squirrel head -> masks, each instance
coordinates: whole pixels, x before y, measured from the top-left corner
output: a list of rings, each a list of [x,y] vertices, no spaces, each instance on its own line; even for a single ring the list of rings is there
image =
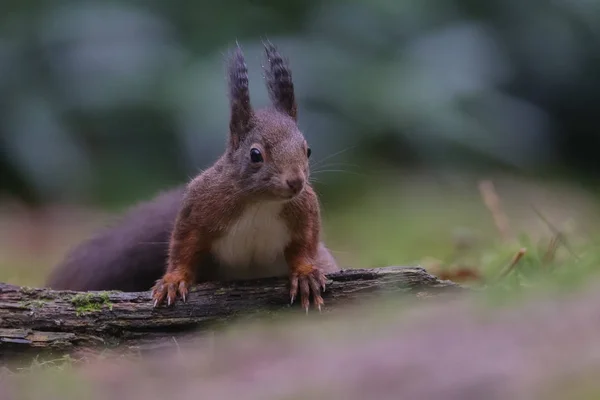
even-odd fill
[[[267,88],[272,107],[254,111],[251,106],[250,100],[247,67],[239,44],[231,54],[228,61],[228,71],[230,110],[231,114],[229,140],[225,156],[240,187],[244,193],[266,199],[287,201],[297,196],[306,187],[309,176],[309,159],[311,151],[303,135],[297,125],[297,107],[291,73],[287,63],[271,43],[264,43],[266,60],[266,65],[263,66]]]

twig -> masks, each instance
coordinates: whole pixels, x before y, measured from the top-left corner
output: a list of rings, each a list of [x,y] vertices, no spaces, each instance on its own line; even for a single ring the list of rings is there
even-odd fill
[[[525,254],[527,250],[526,248],[521,248],[513,257],[513,258],[510,264],[500,273],[499,278],[502,278],[506,276],[515,269],[516,266]]]
[[[545,267],[549,264],[554,260],[559,243],[559,239],[558,235],[554,235],[551,239],[549,243],[545,253],[542,260],[542,263]]]
[[[535,205],[531,204],[532,209],[538,216],[547,226],[556,237],[556,238],[569,252],[576,260],[579,260],[579,256],[576,253],[571,247],[563,233],[557,228],[539,211]]]
[[[508,240],[511,238],[511,234],[508,219],[502,208],[500,199],[491,180],[484,180],[479,182],[479,190],[484,203],[492,215],[495,224],[503,240]]]

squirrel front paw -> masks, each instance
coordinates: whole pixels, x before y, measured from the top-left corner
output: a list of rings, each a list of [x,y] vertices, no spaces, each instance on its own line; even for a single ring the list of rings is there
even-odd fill
[[[154,308],[162,304],[166,297],[168,306],[174,305],[178,292],[184,302],[186,302],[190,287],[193,283],[191,278],[182,273],[176,271],[167,273],[160,279],[156,283],[152,289],[152,295],[154,302]]]
[[[311,290],[313,297],[313,303],[321,312],[321,307],[324,303],[323,299],[321,295],[321,291],[325,291],[326,282],[326,278],[323,272],[318,268],[312,265],[308,265],[295,269],[290,276],[290,293],[291,303],[292,305],[299,291],[300,293],[301,304],[308,314]]]

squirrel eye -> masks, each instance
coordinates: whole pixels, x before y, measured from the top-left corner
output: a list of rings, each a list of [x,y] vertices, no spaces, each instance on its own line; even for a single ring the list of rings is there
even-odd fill
[[[254,163],[258,163],[263,161],[263,158],[261,152],[256,148],[252,148],[250,151],[250,157],[252,162]]]
[[[310,158],[311,154],[312,153],[311,148],[307,148],[307,158]]]

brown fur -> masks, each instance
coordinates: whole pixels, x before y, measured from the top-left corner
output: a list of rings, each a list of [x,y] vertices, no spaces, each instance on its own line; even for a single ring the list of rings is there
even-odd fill
[[[152,289],[156,306],[166,300],[169,305],[175,302],[177,292],[185,300],[190,286],[197,280],[196,267],[202,260],[215,259],[217,266],[225,262],[214,248],[215,241],[235,231],[235,223],[249,207],[261,202],[279,202],[283,205],[277,217],[283,220],[290,234],[289,242],[280,249],[288,265],[291,285],[290,294],[293,301],[299,290],[303,307],[308,308],[311,292],[316,306],[320,308],[323,303],[320,293],[325,284],[324,272],[338,269],[332,257],[320,243],[320,215],[318,198],[309,183],[308,146],[296,123],[297,110],[290,70],[273,45],[266,43],[265,48],[269,65],[266,69],[267,88],[275,108],[255,111],[251,108],[248,87],[247,71],[241,49],[237,47],[229,61],[229,77],[231,114],[229,143],[225,154],[212,166],[189,183],[171,238],[167,271]],[[261,152],[262,162],[252,162],[250,155],[253,149]],[[293,194],[292,185],[303,188],[299,193]]]
[[[185,299],[190,285],[198,281],[241,278],[246,275],[268,276],[274,272],[257,264],[251,259],[244,259],[245,269],[224,270],[218,252],[228,251],[229,247],[215,248],[217,242],[237,233],[236,229],[270,228],[270,218],[289,233],[289,241],[279,250],[288,267],[292,301],[299,289],[303,307],[308,308],[310,293],[319,308],[323,302],[319,292],[326,282],[323,274],[339,270],[335,260],[320,240],[320,213],[318,199],[309,182],[308,149],[306,141],[296,125],[297,110],[290,70],[273,45],[265,43],[265,53],[268,61],[265,73],[269,95],[274,107],[256,111],[250,105],[247,71],[241,48],[236,48],[229,60],[228,71],[231,114],[229,139],[226,151],[212,166],[195,178],[184,188],[175,189],[133,209],[120,224],[103,232],[75,249],[54,272],[49,281],[49,286],[58,289],[91,290],[145,290],[155,282],[153,293],[157,306],[166,299],[168,304],[173,304],[178,293]],[[271,216],[267,210],[263,219],[255,220],[249,212],[262,204],[282,210]],[[246,246],[248,258],[270,243],[252,244],[253,234],[241,239],[251,241]],[[250,152],[253,147],[261,152],[263,162],[251,162]],[[282,237],[273,237],[274,250]],[[247,253],[241,252],[242,259]]]

